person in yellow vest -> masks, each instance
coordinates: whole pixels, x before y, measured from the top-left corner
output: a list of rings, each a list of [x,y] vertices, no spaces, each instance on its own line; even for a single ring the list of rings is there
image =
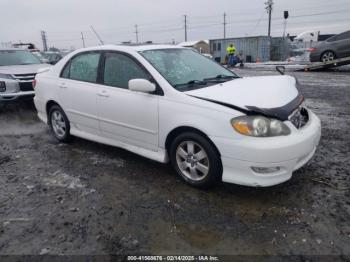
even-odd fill
[[[231,43],[227,48],[226,50],[228,57],[228,66],[233,66],[234,60],[234,58],[236,50],[235,46]]]

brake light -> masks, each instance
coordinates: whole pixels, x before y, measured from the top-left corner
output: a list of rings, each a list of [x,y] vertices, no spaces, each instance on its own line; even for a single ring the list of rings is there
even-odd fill
[[[37,81],[36,80],[35,78],[32,82],[33,89],[35,89]]]
[[[316,50],[316,48],[309,48],[308,51],[311,52],[315,52]]]

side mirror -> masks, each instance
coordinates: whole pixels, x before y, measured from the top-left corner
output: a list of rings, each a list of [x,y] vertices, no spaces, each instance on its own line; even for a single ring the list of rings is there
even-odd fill
[[[153,92],[156,90],[156,85],[152,83],[148,80],[144,79],[131,79],[133,80],[129,80],[128,85],[129,90],[140,92],[148,93]]]
[[[287,69],[283,66],[276,66],[276,71],[277,71],[282,75],[284,75],[286,70]]]

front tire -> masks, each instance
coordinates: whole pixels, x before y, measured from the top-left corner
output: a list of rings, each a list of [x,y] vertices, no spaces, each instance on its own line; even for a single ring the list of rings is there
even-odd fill
[[[208,139],[196,133],[189,132],[181,134],[174,139],[170,147],[170,159],[174,168],[180,177],[186,182],[194,187],[203,188],[207,188],[213,186],[222,179],[222,168],[221,159],[215,147],[210,143]]]
[[[70,141],[71,140],[70,129],[70,123],[66,115],[62,109],[62,108],[57,105],[55,105],[50,108],[49,113],[49,125],[53,133],[57,140],[58,140],[65,143]]]

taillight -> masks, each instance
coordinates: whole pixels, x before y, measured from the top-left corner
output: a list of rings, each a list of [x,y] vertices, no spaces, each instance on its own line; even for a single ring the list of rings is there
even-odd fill
[[[309,48],[308,51],[311,52],[315,52],[316,50],[316,48]]]
[[[35,78],[32,82],[33,89],[35,89],[36,85],[36,81],[37,82]]]

